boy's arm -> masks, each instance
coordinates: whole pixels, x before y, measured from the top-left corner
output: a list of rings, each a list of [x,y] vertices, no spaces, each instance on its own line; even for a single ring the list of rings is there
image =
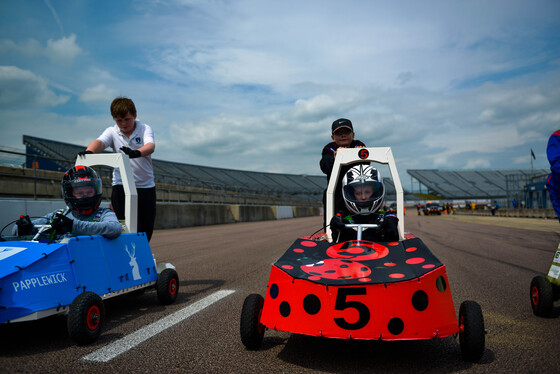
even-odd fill
[[[554,173],[560,173],[560,130],[551,135],[549,139],[547,147],[547,157],[551,167],[551,171]]]
[[[155,144],[153,143],[148,143],[137,150],[140,151],[142,156],[147,156],[151,154],[155,151]]]
[[[115,131],[113,127],[109,127],[104,130],[102,134],[87,147],[86,152],[89,151],[95,153],[100,153],[108,147],[112,147],[114,150],[113,137]]]
[[[107,238],[112,239],[117,238],[122,233],[122,227],[115,214],[113,211],[107,209],[102,214],[100,222],[96,222],[82,221],[75,218],[72,231],[72,235],[102,235]]]
[[[87,147],[86,151],[90,151],[94,153],[99,153],[103,151],[106,148],[104,143],[101,141],[97,139],[96,139]]]
[[[355,143],[354,148],[358,148],[365,147],[367,146],[362,142],[359,140],[355,140]]]
[[[155,145],[154,134],[153,130],[150,126],[146,125],[145,124],[144,139],[144,146],[138,149],[141,152],[142,156],[147,156],[151,154],[155,151]]]
[[[327,175],[330,179],[330,174],[331,174],[334,163],[335,158],[334,157],[334,150],[326,146],[325,148],[324,146],[322,153],[322,157],[320,161],[320,167],[323,173]]]

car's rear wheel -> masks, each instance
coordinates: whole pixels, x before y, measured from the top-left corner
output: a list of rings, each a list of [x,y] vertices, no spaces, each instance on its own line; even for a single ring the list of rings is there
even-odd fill
[[[178,295],[179,289],[179,280],[177,272],[173,269],[168,268],[164,270],[158,275],[158,279],[156,283],[157,295],[160,303],[165,305],[173,303],[176,299]]]
[[[257,350],[261,347],[265,330],[265,326],[260,323],[260,316],[261,318],[264,302],[264,298],[258,294],[252,294],[247,296],[244,302],[241,315],[240,326],[240,333],[242,342],[246,347],[248,349],[253,350]]]
[[[82,345],[90,343],[96,340],[100,335],[105,319],[105,313],[103,301],[100,296],[92,292],[84,292],[74,299],[70,307],[68,315],[67,324],[68,331],[70,336],[77,344]]]
[[[554,301],[560,300],[560,286],[559,286],[555,284],[551,283],[553,293],[553,297]]]
[[[473,301],[465,301],[460,305],[459,316],[459,338],[462,356],[464,360],[474,362],[479,361],[483,354],[485,349],[485,333],[484,322],[481,308],[479,304]]]
[[[552,314],[554,294],[552,286],[550,282],[546,277],[540,275],[534,277],[531,283],[530,292],[531,304],[533,312],[536,316],[543,317],[548,317]]]

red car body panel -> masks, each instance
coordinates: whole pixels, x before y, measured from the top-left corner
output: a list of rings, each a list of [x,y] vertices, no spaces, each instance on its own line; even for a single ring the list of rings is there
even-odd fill
[[[431,253],[421,240],[410,235],[406,241],[390,243],[380,243],[351,241],[337,244],[303,239],[298,239],[278,261],[272,266],[260,322],[268,328],[313,336],[348,339],[403,340],[428,339],[453,335],[459,332],[455,310],[444,265]]]

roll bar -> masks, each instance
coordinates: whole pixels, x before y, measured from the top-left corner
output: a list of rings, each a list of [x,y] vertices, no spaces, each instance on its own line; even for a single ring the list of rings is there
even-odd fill
[[[128,156],[121,153],[103,153],[99,154],[87,154],[83,156],[78,156],[75,165],[82,165],[90,167],[95,166],[108,166],[114,168],[118,168],[120,172],[125,194],[125,232],[132,233],[137,232],[137,216],[138,212],[137,199],[137,191]]]
[[[340,172],[341,166],[357,163],[366,162],[373,162],[388,165],[395,188],[397,201],[397,218],[399,219],[398,228],[400,240],[404,240],[404,207],[403,190],[392,153],[391,147],[377,147],[373,148],[338,148],[334,164],[326,193],[326,223],[328,224],[334,215],[334,192]],[[332,243],[332,230],[328,226],[326,231],[328,241]]]

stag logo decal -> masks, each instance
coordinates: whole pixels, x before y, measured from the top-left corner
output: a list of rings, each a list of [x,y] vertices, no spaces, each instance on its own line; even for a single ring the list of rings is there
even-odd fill
[[[132,251],[129,250],[128,245],[125,245],[125,249],[130,258],[130,260],[129,264],[132,268],[132,273],[134,281],[135,280],[141,279],[141,276],[139,270],[139,266],[136,259],[135,250],[135,243],[131,243]]]

